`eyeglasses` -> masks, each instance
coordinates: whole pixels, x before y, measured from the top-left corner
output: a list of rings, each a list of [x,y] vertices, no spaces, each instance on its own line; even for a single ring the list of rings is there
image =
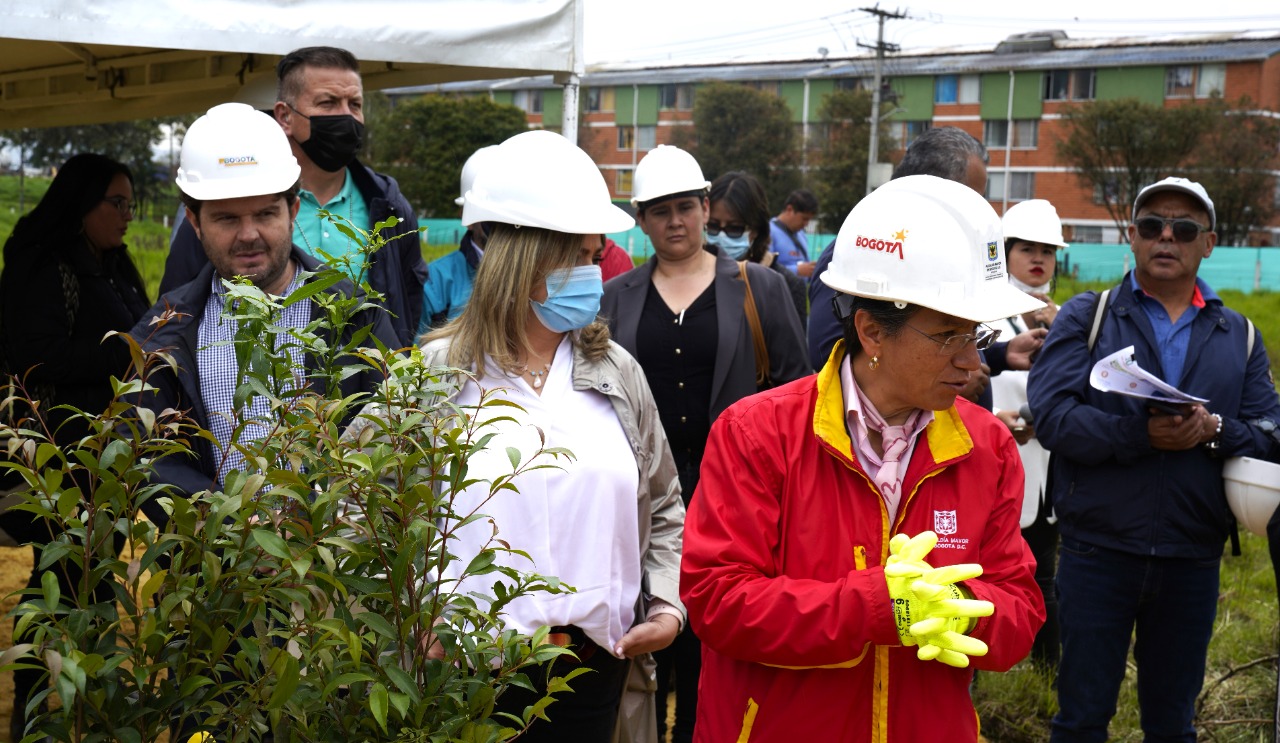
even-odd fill
[[[709,221],[706,225],[706,230],[707,234],[713,236],[723,232],[727,237],[736,239],[742,236],[748,230],[745,225],[722,225],[717,221]]]
[[[978,332],[974,334],[953,334],[941,339],[920,330],[906,322],[906,326],[921,335],[939,344],[939,354],[946,356],[952,356],[961,352],[972,342],[977,351],[987,350],[998,338],[1002,331],[982,325],[978,326]]]
[[[122,218],[126,218],[132,217],[138,202],[130,201],[125,197],[121,196],[112,196],[106,197],[102,201],[109,203],[116,208]]]
[[[1209,231],[1209,229],[1191,220],[1183,219],[1175,219],[1149,215],[1136,220],[1135,225],[1139,236],[1147,240],[1157,239],[1161,237],[1166,226],[1171,227],[1174,239],[1178,242],[1190,242],[1197,238],[1200,233]]]

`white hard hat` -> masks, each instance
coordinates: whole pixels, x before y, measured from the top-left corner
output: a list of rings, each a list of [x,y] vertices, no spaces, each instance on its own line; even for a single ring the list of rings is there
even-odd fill
[[[642,158],[636,168],[633,177],[633,195],[630,202],[634,205],[675,194],[708,189],[711,184],[704,177],[700,167],[692,155],[676,146],[668,145],[659,145]]]
[[[893,180],[863,198],[845,220],[837,236],[832,261],[820,279],[835,291],[876,299],[914,304],[975,322],[989,322],[1041,308],[1045,304],[1008,284],[1000,219],[982,196],[960,183],[928,175],[911,175]]]
[[[538,227],[572,234],[592,234],[624,231],[634,226],[633,218],[612,203],[602,174],[588,154],[558,134],[544,130],[533,130],[516,135],[503,142],[476,175],[473,185],[465,194],[462,219],[464,225],[490,221],[520,226]]]
[[[1002,219],[1003,235],[1006,240],[1015,239],[1065,248],[1069,245],[1062,239],[1062,225],[1055,208],[1048,200],[1034,199],[1015,204],[1006,211]]]
[[[465,162],[461,171],[460,180],[460,196],[455,199],[455,204],[462,206],[465,202],[465,195],[472,187],[477,173],[485,161],[489,159],[497,149],[499,145],[490,145],[476,150]]]
[[[201,201],[246,197],[285,192],[299,180],[300,167],[292,152],[286,135],[274,119],[244,103],[225,103],[212,108],[189,127],[183,141],[176,183],[183,192]]]
[[[1248,457],[1235,457],[1225,460],[1223,470],[1224,484],[1227,501],[1238,522],[1250,531],[1263,537],[1267,537],[1267,525],[1280,502],[1280,465]]]
[[[1136,221],[1138,212],[1142,205],[1151,197],[1160,192],[1172,191],[1188,195],[1201,204],[1206,211],[1209,219],[1209,229],[1214,230],[1216,226],[1216,213],[1214,203],[1200,183],[1181,177],[1168,177],[1160,181],[1148,185],[1141,190],[1135,199],[1132,214],[1132,221]]]

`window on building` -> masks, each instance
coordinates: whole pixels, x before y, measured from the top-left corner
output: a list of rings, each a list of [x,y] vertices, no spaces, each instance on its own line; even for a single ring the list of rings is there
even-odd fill
[[[542,90],[518,90],[513,93],[513,104],[527,113],[542,113],[543,109]]]
[[[900,149],[906,149],[922,134],[933,126],[931,121],[907,121],[901,123],[892,129],[897,139],[897,144]]]
[[[1199,66],[1196,89],[1196,97],[1205,98],[1215,95],[1223,95],[1225,91],[1225,64],[1203,64]]]
[[[642,151],[653,150],[656,146],[656,126],[652,125],[642,125],[637,127],[637,131],[636,144],[638,149]]]
[[[753,81],[748,84],[756,89],[776,95],[781,95],[781,85],[780,81]]]
[[[615,110],[615,90],[611,87],[606,88],[589,88],[585,90],[584,97],[584,102],[585,110],[589,112],[609,112]]]
[[[642,125],[637,127],[623,126],[618,128],[618,149],[627,151],[637,148],[642,151],[654,149],[656,145],[656,125]]]
[[[970,103],[978,103],[980,99],[980,77],[976,75],[943,75],[935,77],[935,103],[941,104]]]
[[[872,83],[871,79],[860,77],[854,78],[843,78],[835,80],[835,89],[847,91],[870,90]]]
[[[693,86],[688,84],[665,84],[660,86],[660,109],[691,110],[693,105]]]
[[[1195,66],[1185,65],[1187,66],[1171,66],[1166,69],[1165,94],[1166,98],[1191,97],[1194,91],[1195,81]]]
[[[1091,68],[1071,70],[1052,70],[1045,73],[1044,80],[1043,100],[1049,101],[1058,100],[1092,100],[1095,96],[1095,70]]]
[[[1166,67],[1165,98],[1204,98],[1223,94],[1225,79],[1225,64],[1204,64],[1202,65],[1187,65]]]
[[[1029,200],[1034,198],[1034,173],[1010,172],[1009,201],[1014,202]],[[1004,193],[1005,185],[1005,172],[989,171],[988,176],[986,198],[991,201],[1002,201],[1005,197]]]
[[[1072,227],[1072,243],[1091,243],[1098,244],[1103,242],[1103,226],[1096,226],[1076,225]]]
[[[1004,120],[989,120],[984,122],[984,145],[989,148],[1003,148],[1007,146],[1014,148],[1030,149],[1038,146],[1038,119],[1013,120],[1013,135],[1012,142],[1009,141],[1009,122]]]
[[[634,171],[631,169],[620,169],[615,172],[615,193],[620,196],[628,196],[632,194],[633,186],[633,179]]]

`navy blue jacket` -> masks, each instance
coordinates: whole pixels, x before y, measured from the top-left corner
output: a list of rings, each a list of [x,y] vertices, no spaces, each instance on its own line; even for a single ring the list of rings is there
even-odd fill
[[[189,412],[196,423],[207,430],[209,417],[204,406],[197,364],[198,330],[212,288],[213,266],[207,262],[193,280],[162,296],[130,332],[148,351],[166,351],[171,354],[180,371],[176,373],[167,366],[154,373],[147,381],[156,388],[138,403],[157,412],[170,408]],[[213,446],[205,438],[193,438],[191,457],[169,456],[156,460],[152,477],[154,481],[172,485],[185,495],[216,486],[217,462]],[[386,311],[376,307],[370,307],[357,314],[341,339],[344,344],[353,332],[367,326],[372,328],[371,334],[393,349],[394,335]],[[383,378],[366,370],[343,379],[340,392],[344,397],[360,392],[372,392]],[[320,271],[323,265],[294,245],[291,255],[307,272]],[[168,517],[155,501],[144,503],[143,511],[156,523],[164,523]],[[151,325],[152,318],[166,310],[167,306],[183,314],[160,326]],[[348,294],[357,289],[345,278],[326,291]],[[314,358],[306,356],[307,368],[313,368]],[[317,306],[312,302],[312,318],[318,317]],[[361,345],[374,346],[370,336]]]
[[[1126,277],[1111,291],[1110,306],[1091,353],[1087,346],[1097,300],[1093,292],[1074,297],[1063,306],[1029,375],[1028,396],[1039,441],[1053,453],[1050,490],[1063,537],[1135,555],[1188,558],[1219,558],[1229,532],[1230,514],[1224,495],[1221,458],[1211,456],[1203,447],[1177,452],[1152,449],[1147,430],[1149,412],[1141,399],[1092,389],[1088,380],[1094,362],[1132,344],[1138,366],[1163,378],[1161,359],[1152,328]],[[1206,409],[1223,417],[1220,457],[1242,456],[1275,459],[1277,454],[1269,437],[1247,422],[1264,418],[1280,423],[1280,401],[1271,380],[1267,353],[1259,337],[1247,359],[1247,320],[1215,299],[1209,299],[1194,319],[1182,379],[1174,385],[1182,391],[1208,400]]]
[[[371,223],[366,229],[394,215],[403,221],[394,228],[382,232],[389,243],[369,258],[367,281],[372,289],[384,295],[383,305],[394,315],[390,320],[396,336],[395,347],[416,345],[416,335],[423,304],[423,287],[428,275],[428,268],[422,257],[420,238],[408,235],[391,241],[393,236],[417,231],[419,225],[414,211],[400,191],[394,178],[376,172],[355,160],[347,167],[357,189],[366,202]],[[188,283],[208,262],[193,228],[184,220],[175,231],[159,290],[161,295]]]

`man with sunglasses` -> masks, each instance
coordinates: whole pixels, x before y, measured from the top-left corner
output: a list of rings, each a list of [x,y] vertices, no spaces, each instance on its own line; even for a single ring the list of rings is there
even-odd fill
[[[1255,331],[1242,315],[1229,309],[1197,273],[1202,261],[1210,256],[1216,243],[1214,204],[1200,183],[1172,176],[1142,189],[1135,200],[1129,234],[1136,267],[1102,298],[1090,292],[1064,304],[1029,378],[1028,395],[1039,438],[1054,455],[1049,485],[1062,539],[1057,576],[1062,654],[1057,683],[1060,710],[1053,722],[1052,741],[1103,741],[1114,710],[1133,634],[1142,725],[1147,740],[1195,741],[1195,701],[1201,688],[1218,597],[1219,564],[1224,542],[1232,531],[1222,483],[1222,459],[1231,455],[1275,459],[1278,453],[1257,422],[1280,420],[1280,408],[1263,343],[1248,339]],[[1095,361],[1132,345],[1137,364],[1182,390],[1208,401],[1171,412],[1155,409],[1136,398],[1094,390],[1088,380]]]
[[[394,178],[370,169],[355,157],[364,142],[363,90],[358,61],[348,50],[332,47],[307,47],[288,52],[277,65],[278,91],[272,115],[288,137],[292,151],[301,168],[300,208],[292,228],[294,243],[310,256],[331,264],[357,283],[366,283],[381,295],[400,345],[414,345],[423,305],[423,287],[429,272],[421,254],[417,218]],[[175,231],[160,288],[161,295],[192,280],[207,263],[199,238],[189,224],[183,223]],[[361,246],[334,227],[334,223],[317,216],[322,208],[369,232],[373,226],[394,216],[402,222],[381,232],[389,243],[366,258],[360,251]]]

